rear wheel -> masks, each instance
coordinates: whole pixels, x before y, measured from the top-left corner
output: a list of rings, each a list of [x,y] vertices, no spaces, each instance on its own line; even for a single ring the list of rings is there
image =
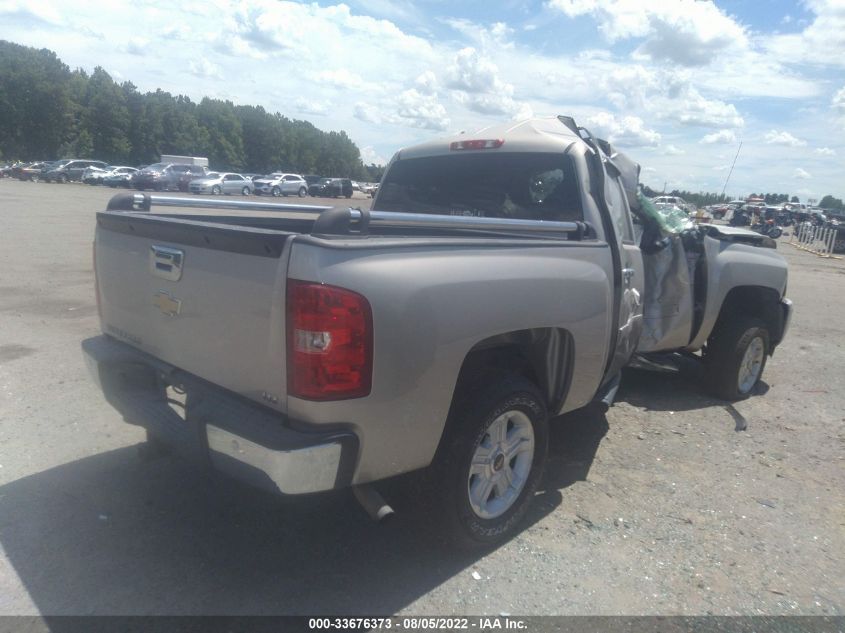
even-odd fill
[[[301,187],[299,190],[298,194],[300,198],[303,198],[307,196],[308,192],[306,188],[305,187]]]
[[[211,190],[212,195],[219,195],[223,192],[222,191],[221,187],[218,185],[214,185]]]
[[[274,186],[272,190],[272,195],[275,197],[279,197],[281,194],[281,190],[278,186]]]
[[[248,186],[244,186],[242,189],[242,195],[244,196],[248,196],[250,195],[250,191]]]
[[[706,359],[708,384],[713,394],[725,400],[734,401],[745,399],[750,395],[762,376],[770,349],[770,336],[764,321],[754,317],[738,317],[733,322],[720,325],[712,335],[708,343]]]
[[[506,375],[496,380],[478,382],[476,388],[470,388],[453,404],[442,445],[432,467],[432,495],[440,510],[443,526],[447,531],[449,539],[463,546],[480,547],[495,545],[514,535],[526,513],[542,476],[548,449],[547,411],[541,394],[531,382],[517,375]]]

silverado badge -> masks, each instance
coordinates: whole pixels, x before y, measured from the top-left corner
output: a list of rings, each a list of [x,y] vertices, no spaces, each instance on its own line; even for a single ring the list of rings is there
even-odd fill
[[[169,293],[163,290],[159,290],[153,297],[153,305],[159,308],[164,315],[171,316],[175,316],[179,314],[181,309],[181,300],[171,296]]]

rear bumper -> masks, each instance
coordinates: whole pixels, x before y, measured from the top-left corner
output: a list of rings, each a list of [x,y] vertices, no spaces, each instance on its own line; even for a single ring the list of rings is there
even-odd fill
[[[244,482],[278,494],[291,495],[313,493],[348,486],[351,480],[358,449],[357,435],[347,430],[313,432],[293,429],[285,416],[210,384],[107,336],[100,336],[83,341],[82,347],[90,372],[111,405],[120,412],[128,423],[142,426],[189,461],[220,471]],[[168,403],[166,388],[173,385],[186,393],[185,407]]]

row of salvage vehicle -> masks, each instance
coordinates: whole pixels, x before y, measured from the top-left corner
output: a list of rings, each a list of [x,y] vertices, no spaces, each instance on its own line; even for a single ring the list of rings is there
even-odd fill
[[[211,171],[200,165],[162,162],[138,168],[127,166],[111,166],[102,161],[67,159],[53,162],[41,161],[6,168],[4,175],[26,181],[60,182],[79,181],[89,184],[131,188],[139,190],[170,191],[176,190],[198,194],[221,195],[225,194],[287,196],[353,197],[355,190],[373,196],[379,185],[370,183],[359,184],[347,178],[330,178],[279,172],[264,175]]]

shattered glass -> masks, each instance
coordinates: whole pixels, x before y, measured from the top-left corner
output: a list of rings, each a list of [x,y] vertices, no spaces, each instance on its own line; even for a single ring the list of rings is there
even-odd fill
[[[694,224],[693,220],[688,216],[687,212],[673,204],[654,204],[639,191],[638,198],[643,213],[650,218],[654,220],[665,235],[676,235],[687,229],[692,228]]]

